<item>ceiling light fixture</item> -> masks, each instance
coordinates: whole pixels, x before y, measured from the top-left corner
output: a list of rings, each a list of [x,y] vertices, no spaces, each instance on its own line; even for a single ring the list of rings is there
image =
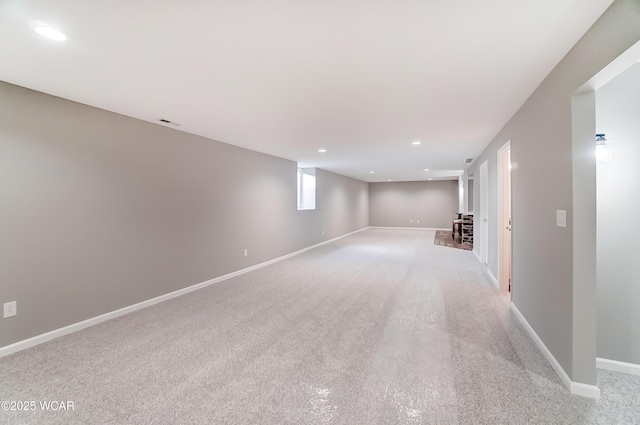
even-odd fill
[[[416,141],[412,142],[412,145],[420,145],[421,143],[421,141]]]
[[[424,171],[428,171],[431,169],[425,168]]]
[[[427,179],[430,181],[433,179],[431,178]]]
[[[325,149],[318,149],[318,152],[321,153],[325,153],[328,151]]]
[[[67,36],[61,32],[53,28],[44,26],[37,26],[32,29],[42,36],[55,41],[65,41],[67,38]]]
[[[374,171],[370,171],[370,174],[374,174]]]

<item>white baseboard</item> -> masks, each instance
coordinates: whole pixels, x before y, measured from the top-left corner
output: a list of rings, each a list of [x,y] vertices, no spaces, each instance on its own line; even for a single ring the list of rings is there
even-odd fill
[[[487,269],[487,273],[490,279],[494,285],[495,287],[499,289],[499,284],[497,279],[492,273],[488,267]]]
[[[482,262],[481,258],[478,252],[474,249],[472,251],[475,255],[479,262]]]
[[[636,364],[607,359],[601,358],[596,358],[596,364],[597,368],[630,374],[640,376],[640,365]]]
[[[595,385],[581,383],[572,381],[570,385],[570,390],[571,394],[593,399],[599,399],[601,395],[600,389]]]
[[[118,317],[131,313],[203,288],[249,272],[295,256],[310,250],[365,230],[369,227],[366,227],[361,229],[330,239],[283,256],[261,263],[224,275],[184,288],[147,300],[76,323],[8,345],[0,348],[0,358],[4,357],[9,355],[43,343],[81,330]]]
[[[511,303],[511,309],[515,315],[528,332],[538,347],[542,352],[565,385],[570,391],[573,394],[589,398],[598,399],[600,398],[600,389],[594,385],[581,383],[572,381],[568,375],[525,318],[513,303]]]

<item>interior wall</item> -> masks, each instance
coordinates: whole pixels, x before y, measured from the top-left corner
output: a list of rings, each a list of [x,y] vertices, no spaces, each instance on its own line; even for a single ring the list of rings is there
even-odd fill
[[[474,191],[474,182],[473,178],[469,178],[467,181],[467,189],[466,194],[467,192],[468,206],[468,212],[473,214],[474,210],[474,199],[473,195]]]
[[[640,64],[636,64],[601,88],[596,93],[596,132],[606,134],[608,151],[612,153],[611,161],[597,161],[597,170],[597,355],[602,358],[636,364],[640,364],[640,272],[637,267],[640,262],[640,248],[637,235],[640,235],[640,222],[632,218],[640,208],[640,199],[637,195],[637,183],[640,179],[638,164],[640,158]]]
[[[479,165],[487,159],[489,168],[489,269],[495,277],[498,271],[497,246],[498,205],[497,182],[497,151],[506,141],[511,140],[513,225],[512,230],[512,301],[573,381],[595,385],[595,347],[590,347],[588,342],[574,344],[575,327],[588,327],[594,317],[584,317],[585,313],[595,315],[595,304],[589,313],[582,309],[574,316],[574,297],[591,298],[589,294],[573,292],[573,193],[572,168],[576,161],[595,167],[594,156],[573,158],[571,102],[573,92],[614,59],[640,39],[640,3],[633,0],[616,0],[567,55],[559,63],[470,167],[470,171],[477,177]],[[567,211],[567,227],[556,227],[556,212],[559,208]],[[473,208],[480,210],[480,200],[476,195]],[[594,335],[595,330],[586,329],[581,333]],[[574,362],[574,355],[580,358],[581,362]]]
[[[17,316],[0,321],[0,347],[275,258],[340,235],[368,226],[368,183],[320,170],[317,174],[317,210],[296,211],[296,163],[266,155],[0,82],[0,235],[0,303],[17,301]]]
[[[444,180],[442,181],[390,182],[382,183],[369,183],[369,214],[371,226],[391,227],[444,228],[451,228],[452,221],[456,216],[459,206],[458,180]]]

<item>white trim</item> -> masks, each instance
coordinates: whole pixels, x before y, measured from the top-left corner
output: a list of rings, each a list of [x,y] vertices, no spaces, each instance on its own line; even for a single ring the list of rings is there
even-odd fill
[[[601,395],[601,391],[598,387],[594,385],[581,383],[572,381],[570,386],[570,390],[571,394],[593,399],[599,399]]]
[[[513,302],[511,304],[511,309],[530,335],[538,347],[545,356],[564,384],[570,389],[571,381],[569,377],[562,367],[549,350]]]
[[[487,269],[487,273],[490,279],[496,288],[500,289],[498,281],[488,267]]]
[[[488,264],[489,254],[489,201],[490,197],[489,188],[489,179],[488,160],[486,159],[480,164],[479,171],[479,187],[480,197],[479,220],[478,222],[480,231],[478,235],[474,233],[474,243],[476,236],[480,236],[478,240],[480,249],[481,263]]]
[[[569,389],[572,394],[595,399],[600,399],[600,390],[598,386],[571,381],[568,375],[525,318],[512,301],[511,306],[511,310],[528,332],[538,347],[542,352],[558,375],[565,386]]]
[[[634,375],[640,376],[640,365],[636,364],[607,359],[601,358],[596,358],[596,367],[602,369],[613,371],[626,373]]]
[[[475,255],[479,262],[482,262],[481,258],[477,250],[474,248],[472,251]]]
[[[503,170],[505,167],[503,154],[510,150],[511,140],[509,139],[504,145],[497,150],[497,183],[498,205],[498,216],[497,237],[497,245],[496,250],[498,262],[498,278],[495,283],[499,289],[502,289],[500,285],[505,283],[500,280],[504,277],[505,259],[503,258],[505,246],[505,219],[504,215],[505,205],[504,192],[505,176]],[[508,283],[502,286],[507,287]]]
[[[159,296],[113,311],[91,318],[11,344],[0,348],[0,358],[4,357],[9,355],[43,343],[81,330],[98,324],[154,305],[229,279],[292,257],[321,246],[368,229],[368,227],[363,228],[319,243],[268,261],[261,263],[224,275],[184,288]]]

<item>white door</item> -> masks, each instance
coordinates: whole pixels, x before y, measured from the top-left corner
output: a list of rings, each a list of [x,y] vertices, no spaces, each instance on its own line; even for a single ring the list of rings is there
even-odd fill
[[[512,227],[511,216],[511,191],[510,142],[507,142],[502,148],[498,150],[498,182],[499,204],[499,223],[498,227],[499,255],[498,262],[499,260],[499,286],[501,290],[510,291],[511,277],[511,231]]]
[[[483,264],[488,264],[488,206],[489,202],[488,187],[488,165],[486,159],[480,166],[480,218],[480,259]]]

